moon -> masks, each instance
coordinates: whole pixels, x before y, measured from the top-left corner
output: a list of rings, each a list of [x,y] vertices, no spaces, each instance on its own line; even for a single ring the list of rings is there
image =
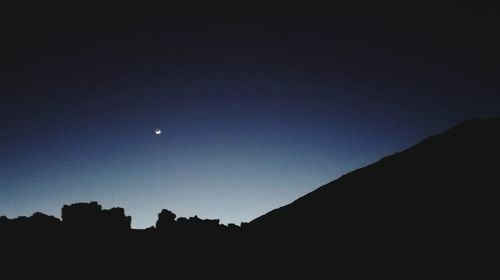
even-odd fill
[[[162,134],[162,130],[160,129],[155,129],[154,133],[156,134],[154,135],[158,135]]]

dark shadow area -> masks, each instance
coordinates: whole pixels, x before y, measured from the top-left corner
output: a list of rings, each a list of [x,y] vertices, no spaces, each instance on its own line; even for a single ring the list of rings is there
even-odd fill
[[[283,207],[272,211],[242,226],[220,224],[219,220],[205,220],[197,217],[179,218],[168,209],[160,212],[155,226],[144,230],[131,229],[131,219],[122,208],[103,209],[97,202],[71,204],[63,207],[60,219],[40,213],[14,219],[0,216],[1,264],[3,272],[21,278],[35,272],[38,276],[95,277],[158,277],[169,279],[442,279],[465,278],[469,279],[494,278],[499,273],[493,257],[496,252],[498,205],[500,142],[500,118],[465,122],[443,133],[434,136],[402,152],[386,157],[375,163],[347,174]]]

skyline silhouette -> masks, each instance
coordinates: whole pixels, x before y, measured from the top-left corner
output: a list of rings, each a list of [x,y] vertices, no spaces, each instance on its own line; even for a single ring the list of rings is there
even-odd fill
[[[31,216],[8,217],[0,213],[3,222],[18,220],[22,220],[42,218],[49,220],[63,222],[66,215],[66,224],[71,225],[72,216],[77,223],[83,223],[81,227],[87,227],[91,224],[106,228],[108,221],[118,220],[122,219],[123,229],[135,229],[131,226],[132,216],[125,216],[125,209],[116,206],[109,209],[105,209],[96,201],[89,202],[81,202],[69,204],[62,207],[60,218],[48,215],[37,211]],[[471,127],[476,128],[476,131],[461,132],[466,135],[464,139],[455,139],[459,144],[465,142],[468,146],[475,141],[487,143],[495,143],[497,130],[500,129],[500,118],[492,118],[490,119],[479,119],[469,120],[461,123],[455,127],[443,132],[429,137],[414,146],[385,157],[366,166],[357,168],[322,186],[303,196],[308,197],[312,194],[324,189],[328,186],[342,180],[347,176],[353,176],[350,174],[356,174],[361,170],[367,169],[374,165],[379,165],[380,161],[395,157],[402,153],[408,153],[412,150],[418,149],[423,143],[435,141],[434,138],[443,138],[442,134],[451,134],[455,131],[465,130],[462,127]],[[157,215],[157,219],[155,223],[143,228],[144,229],[167,227],[172,224],[179,224],[186,221],[203,221],[220,226],[235,227],[252,223],[258,223],[273,213],[285,208],[290,204],[294,204],[302,199],[302,197],[289,202],[285,205],[281,205],[271,211],[248,222],[243,221],[238,225],[234,223],[221,224],[219,219],[201,219],[196,215],[189,217],[179,217],[170,210],[163,208]],[[473,161],[469,158],[463,157],[459,150],[454,150],[458,161]],[[426,155],[429,157],[436,157],[439,153],[444,152],[436,149],[433,154]],[[393,174],[388,176],[399,176],[402,181],[410,175]],[[335,198],[338,203],[346,204],[348,202],[342,198]],[[476,155],[476,160],[485,159],[484,155]],[[489,157],[494,158],[496,154],[493,150]],[[448,138],[449,145],[458,145],[451,142]],[[440,149],[445,150],[442,143]],[[111,222],[111,228],[116,227]],[[86,226],[85,221],[91,223]],[[485,180],[483,177],[476,180]],[[448,151],[447,156],[451,156]],[[78,213],[83,213],[80,217]]]
[[[500,9],[478,2],[308,1],[165,0],[154,4],[145,2],[7,1],[0,10],[0,278],[36,278],[183,279],[316,279],[347,280],[499,279],[495,260],[497,235],[500,140]]]
[[[108,3],[90,4],[40,2],[27,5],[14,0],[4,5],[0,23],[3,45],[0,54],[0,212],[10,216],[29,215],[36,210],[59,217],[61,204],[98,200],[107,209],[119,204],[131,215],[133,228],[147,228],[155,223],[157,214],[166,206],[179,216],[218,219],[225,224],[247,222],[310,192],[314,188],[357,168],[416,143],[421,139],[468,119],[500,116],[498,16],[495,9],[477,4],[430,5],[384,4],[379,1],[360,5],[352,3],[289,3],[237,1],[169,1],[157,6],[142,3],[113,5]]]
[[[364,167],[354,170],[298,199],[240,226],[220,224],[219,220],[177,217],[175,213],[165,209],[158,213],[156,224],[146,229],[131,229],[131,216],[126,216],[123,208],[104,209],[96,202],[63,205],[62,220],[40,213],[14,219],[0,216],[0,239],[7,240],[2,248],[2,273],[24,276],[27,272],[26,267],[37,270],[38,276],[58,276],[78,272],[80,276],[147,277],[165,277],[195,279],[202,277],[222,279],[363,279],[369,277],[391,279],[437,279],[463,277],[490,277],[498,274],[497,266],[490,260],[499,231],[496,226],[498,190],[498,166],[493,163],[500,157],[500,118],[465,121],[450,129],[427,138],[415,145]]]

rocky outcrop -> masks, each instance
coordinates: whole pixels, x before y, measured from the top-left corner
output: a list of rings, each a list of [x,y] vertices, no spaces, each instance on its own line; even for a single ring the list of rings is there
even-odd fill
[[[125,215],[125,212],[123,208],[102,209],[102,206],[95,202],[88,203],[79,203],[68,205],[64,205],[62,209],[62,218],[64,226],[69,229],[91,231],[103,230],[110,231],[122,231],[131,229],[131,217]]]

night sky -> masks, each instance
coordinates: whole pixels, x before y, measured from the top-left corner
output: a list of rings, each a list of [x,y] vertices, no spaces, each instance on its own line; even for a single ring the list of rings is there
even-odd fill
[[[410,146],[427,137],[468,119],[500,116],[499,12],[488,6],[446,5],[396,7],[359,4],[351,6],[306,6],[286,4],[230,4],[236,1],[204,1],[156,6],[108,5],[93,6],[70,3],[3,6],[0,13],[0,214],[14,217],[39,211],[58,216],[63,204],[98,200],[104,207],[121,206],[133,217],[132,226],[140,229],[153,225],[161,208],[171,209],[179,216],[198,216],[202,218],[220,218],[222,223],[249,221],[273,209],[286,204],[345,173]]]

